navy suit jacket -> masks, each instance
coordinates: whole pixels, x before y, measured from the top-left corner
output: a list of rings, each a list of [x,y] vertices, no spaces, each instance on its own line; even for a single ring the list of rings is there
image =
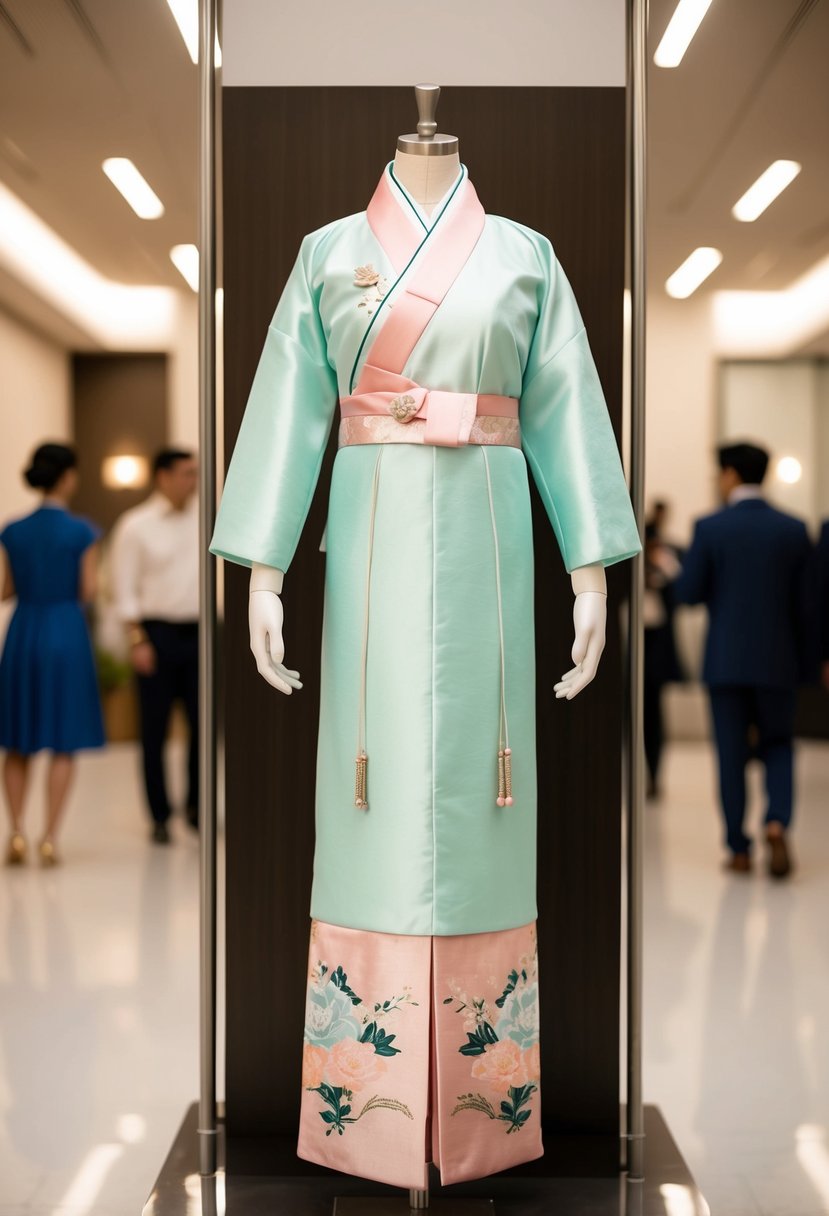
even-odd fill
[[[744,499],[696,522],[694,537],[675,587],[676,599],[687,604],[706,603],[710,615],[702,678],[708,685],[741,685],[792,687],[813,677],[814,638],[813,549],[804,522],[773,507],[761,498]]]
[[[823,523],[817,550],[819,613],[821,645],[821,658],[824,662],[829,661],[829,519]]]

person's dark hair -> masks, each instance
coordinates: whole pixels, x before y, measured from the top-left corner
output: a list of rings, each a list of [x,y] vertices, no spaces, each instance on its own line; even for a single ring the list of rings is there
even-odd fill
[[[23,476],[30,487],[47,491],[52,489],[68,469],[77,467],[77,455],[73,448],[65,444],[48,442],[39,446],[33,454],[30,464],[24,471]]]
[[[718,449],[718,461],[721,469],[731,468],[735,470],[743,483],[760,485],[766,474],[770,457],[768,451],[756,445],[744,443],[739,443],[723,445]]]
[[[156,454],[153,464],[153,471],[154,475],[163,469],[171,469],[179,460],[188,460],[193,458],[193,453],[188,450],[170,447],[161,450]]]

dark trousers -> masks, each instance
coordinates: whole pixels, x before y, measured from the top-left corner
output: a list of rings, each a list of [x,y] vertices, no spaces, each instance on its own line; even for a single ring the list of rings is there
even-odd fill
[[[653,787],[657,787],[664,739],[662,697],[664,685],[661,681],[649,678],[646,670],[643,689],[643,725],[645,757],[649,776]]]
[[[138,675],[144,777],[147,800],[154,822],[165,823],[171,814],[164,773],[163,756],[172,706],[176,700],[182,700],[190,731],[188,766],[187,813],[192,822],[197,820],[199,791],[198,720],[198,625],[194,622],[181,623],[157,620],[143,620],[142,625],[155,649],[157,658],[156,669],[152,675]]]
[[[745,768],[749,759],[756,757],[765,765],[767,807],[764,822],[777,821],[785,828],[791,823],[793,804],[793,737],[796,696],[795,689],[752,686],[709,686],[709,692],[719,764],[721,803],[725,821],[727,847],[733,852],[742,853],[750,851],[751,840],[743,831],[746,802]]]

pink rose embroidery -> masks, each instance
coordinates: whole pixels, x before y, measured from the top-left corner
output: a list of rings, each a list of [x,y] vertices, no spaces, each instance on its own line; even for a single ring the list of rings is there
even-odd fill
[[[386,1070],[387,1065],[383,1059],[376,1054],[372,1043],[363,1043],[350,1039],[344,1039],[334,1045],[329,1054],[327,1072],[331,1083],[353,1092],[358,1092],[379,1078]]]
[[[486,1081],[495,1092],[505,1094],[512,1087],[524,1086],[527,1082],[527,1073],[523,1056],[517,1043],[507,1038],[488,1046],[484,1054],[478,1057],[472,1069],[472,1075]]]
[[[328,1056],[326,1048],[307,1043],[304,1045],[302,1068],[302,1084],[303,1088],[315,1089],[321,1085]]]

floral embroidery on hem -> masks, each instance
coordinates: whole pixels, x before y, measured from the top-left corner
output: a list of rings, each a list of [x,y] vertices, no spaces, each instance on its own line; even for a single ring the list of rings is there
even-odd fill
[[[530,1101],[532,1094],[539,1088],[534,1084],[530,1083],[520,1087],[510,1087],[508,1092],[509,1100],[502,1100],[500,1104],[500,1114],[496,1114],[491,1102],[479,1093],[459,1095],[458,1104],[451,1113],[454,1115],[463,1110],[479,1110],[493,1120],[508,1122],[507,1134],[520,1130],[531,1115],[533,1111],[520,1109]]]
[[[319,1112],[324,1123],[329,1124],[325,1134],[329,1136],[336,1129],[340,1136],[344,1133],[344,1124],[355,1123],[365,1114],[371,1110],[381,1108],[399,1111],[412,1121],[414,1116],[405,1104],[395,1099],[382,1098],[376,1095],[367,1100],[357,1115],[351,1116],[353,1093],[347,1089],[336,1087],[323,1083],[319,1086],[310,1088],[319,1093],[331,1110],[323,1110]],[[341,1104],[344,1098],[346,1104]]]
[[[491,1007],[484,997],[469,998],[454,981],[449,983],[453,993],[442,1000],[445,1006],[456,1006],[455,1013],[463,1015],[466,1042],[458,1046],[459,1053],[473,1060],[471,1073],[500,1103],[498,1109],[484,1093],[474,1092],[459,1095],[452,1116],[466,1110],[478,1111],[493,1120],[507,1123],[507,1134],[521,1129],[532,1114],[529,1104],[538,1087],[540,1071],[537,958],[535,952],[523,957],[507,977],[501,994]]]
[[[321,960],[311,972],[307,1000],[302,1084],[305,1089],[318,1093],[327,1108],[318,1112],[330,1135],[335,1128],[341,1136],[346,1124],[357,1122],[364,1114],[376,1109],[394,1110],[413,1120],[411,1110],[399,1099],[373,1094],[356,1115],[351,1113],[354,1094],[375,1084],[402,1049],[394,1045],[397,1035],[386,1030],[382,1022],[407,1004],[417,1006],[407,985],[401,994],[377,1003],[358,1020],[357,1007],[364,1004],[363,999],[348,985],[348,977],[340,964],[333,971]]]

